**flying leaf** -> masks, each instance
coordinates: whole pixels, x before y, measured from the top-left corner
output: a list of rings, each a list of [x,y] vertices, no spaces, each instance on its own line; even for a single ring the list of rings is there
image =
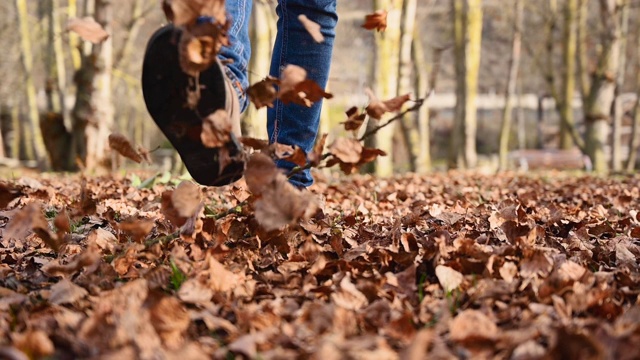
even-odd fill
[[[188,25],[193,25],[200,16],[206,16],[212,18],[213,22],[222,24],[226,23],[225,0],[166,0],[163,4],[163,9],[168,18],[177,26]]]
[[[83,40],[88,41],[94,44],[102,43],[109,38],[109,34],[104,30],[104,28],[91,17],[85,17],[83,18],[72,18],[68,20],[67,25],[67,30],[77,33]]]
[[[379,10],[374,13],[365,16],[365,21],[362,27],[369,30],[373,30],[374,29],[380,32],[385,30],[387,26],[387,18],[388,12],[385,10]]]
[[[171,201],[173,206],[181,217],[188,218],[192,217],[197,211],[200,206],[201,200],[201,192],[199,186],[190,181],[182,181],[173,192],[171,196]]]
[[[245,146],[250,147],[256,150],[261,150],[266,148],[269,146],[269,142],[267,140],[259,139],[248,137],[242,137],[238,140]]]
[[[323,159],[323,152],[327,137],[326,133],[320,136],[317,140],[311,153],[308,154],[308,159],[310,163],[314,166],[317,166]]]
[[[245,180],[250,191],[255,195],[261,194],[277,176],[280,172],[271,158],[264,154],[260,153],[256,153],[252,155],[247,163],[245,174]]]
[[[279,79],[269,76],[257,83],[251,86],[247,90],[247,94],[257,109],[259,109],[265,106],[272,108],[274,106],[273,102],[277,99],[278,93],[276,87],[279,83]]]
[[[144,158],[134,147],[131,143],[124,135],[117,133],[111,133],[108,138],[110,148],[114,150],[123,156],[127,158],[132,160],[137,163],[141,163]]]
[[[294,103],[302,106],[309,107],[324,98],[329,99],[333,98],[333,95],[324,91],[315,81],[308,79],[296,84],[293,90],[286,92],[281,92],[279,96],[281,100],[284,104]]]
[[[366,117],[366,113],[359,113],[358,108],[354,106],[347,111],[346,114],[348,118],[345,122],[342,123],[347,131],[355,131],[359,130],[363,123]]]
[[[354,139],[346,138],[337,138],[334,142],[329,148],[330,153],[334,155],[338,159],[342,162],[347,163],[355,164],[359,162],[362,154],[363,148],[362,144],[358,141]]]
[[[205,118],[202,125],[201,140],[205,147],[214,148],[222,147],[230,141],[230,136],[233,126],[230,118],[227,112],[223,109],[219,109]]]
[[[396,97],[386,101],[380,101],[371,90],[370,88],[364,89],[370,100],[369,104],[366,108],[366,112],[371,118],[378,119],[382,118],[383,115],[388,112],[394,112],[399,111],[404,103],[410,100],[410,95],[408,94],[401,96]]]
[[[303,25],[307,31],[317,43],[321,43],[325,41],[324,37],[321,32],[321,26],[307,18],[306,16],[302,14],[303,15],[299,15],[298,19]]]

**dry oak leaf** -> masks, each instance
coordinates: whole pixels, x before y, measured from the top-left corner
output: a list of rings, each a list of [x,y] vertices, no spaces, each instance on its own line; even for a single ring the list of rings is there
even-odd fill
[[[359,113],[358,108],[355,106],[346,111],[347,118],[348,117],[346,121],[342,123],[347,131],[355,131],[359,130],[363,123],[366,117],[366,113]]]
[[[88,291],[81,287],[73,283],[67,279],[63,279],[51,287],[49,297],[48,299],[50,303],[57,305],[74,303],[79,300],[85,297],[88,293]]]
[[[191,181],[182,181],[176,188],[171,195],[171,202],[178,215],[181,217],[188,218],[194,216],[200,207],[202,198],[200,187]]]
[[[388,112],[395,112],[400,111],[404,103],[410,100],[410,95],[408,94],[400,96],[384,101],[380,101],[375,95],[371,89],[367,88],[365,90],[370,100],[369,104],[366,108],[366,112],[371,118],[378,119],[382,118],[382,116]]]
[[[313,166],[317,166],[324,158],[323,152],[328,134],[324,133],[317,140],[311,152],[307,156],[308,160]]]
[[[249,98],[253,103],[256,108],[259,109],[265,106],[272,108],[274,107],[274,102],[278,96],[278,91],[276,87],[279,83],[279,81],[276,77],[267,76],[266,78],[254,84],[247,89],[247,94]]]
[[[325,39],[321,32],[321,26],[307,18],[304,14],[298,16],[299,20],[307,31],[317,43],[322,43]]]
[[[77,33],[83,40],[88,41],[94,44],[102,43],[111,36],[105,31],[101,24],[95,21],[95,19],[91,17],[85,17],[83,18],[72,18],[68,20],[66,29],[73,32]]]
[[[292,224],[301,219],[308,220],[317,209],[316,199],[311,192],[301,192],[292,185],[283,174],[278,174],[275,179],[262,193],[262,197],[255,202],[255,217],[258,222],[264,229],[268,231],[280,229],[287,225]]]
[[[349,138],[338,138],[329,146],[329,152],[342,162],[352,164],[356,164],[360,161],[363,150],[363,146],[358,140]]]
[[[449,325],[449,336],[452,341],[463,343],[473,343],[481,341],[493,341],[499,339],[499,330],[495,323],[482,312],[475,310],[465,310],[456,316]]]
[[[461,273],[449,267],[441,265],[438,265],[435,270],[435,274],[446,293],[448,293],[458,288],[462,282],[464,278]]]
[[[230,136],[233,126],[232,122],[226,110],[222,109],[219,109],[205,118],[203,121],[201,136],[201,141],[205,147],[214,148],[222,147],[231,140],[231,136]]]
[[[245,174],[245,181],[250,192],[255,195],[260,195],[267,187],[271,186],[271,184],[279,174],[282,175],[271,158],[264,154],[260,153],[256,153],[252,155],[247,163]]]
[[[384,31],[387,26],[387,19],[388,11],[384,10],[379,10],[374,13],[365,16],[365,21],[362,27],[368,30],[372,30],[375,29],[379,32]]]
[[[225,24],[226,20],[225,0],[164,0],[163,8],[168,19],[172,21],[176,26],[193,25],[200,16],[207,16],[213,18],[216,23]]]
[[[55,350],[54,344],[53,343],[45,332],[40,330],[30,330],[24,333],[12,333],[11,335],[12,341],[14,346],[25,354],[30,354],[29,359],[38,359],[47,357],[53,354]]]
[[[131,143],[124,135],[117,133],[111,133],[108,138],[110,148],[125,157],[132,160],[137,163],[141,163],[144,159],[144,158],[134,147]]]

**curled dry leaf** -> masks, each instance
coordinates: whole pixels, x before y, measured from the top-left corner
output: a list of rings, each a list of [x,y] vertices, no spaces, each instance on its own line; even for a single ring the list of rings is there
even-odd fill
[[[317,43],[321,43],[324,42],[324,37],[321,32],[321,26],[307,18],[305,15],[299,15],[298,19],[303,25],[307,31]]]
[[[350,108],[346,113],[347,117],[348,117],[346,121],[342,123],[347,131],[355,131],[359,130],[363,123],[366,117],[366,113],[359,113],[358,108],[354,106],[354,107]]]
[[[449,267],[441,265],[438,265],[435,270],[436,277],[443,288],[447,293],[452,291],[458,288],[464,279],[461,273]]]
[[[247,94],[249,98],[253,103],[256,108],[259,109],[265,106],[273,108],[274,102],[278,96],[278,91],[276,87],[279,83],[279,79],[269,76],[266,77],[266,78],[255,84],[254,84],[247,89]]]
[[[245,175],[245,179],[249,190],[255,195],[259,195],[263,193],[266,188],[268,188],[278,175],[281,174],[272,159],[268,156],[261,153],[257,153],[252,155],[247,164]]]
[[[410,100],[410,95],[408,94],[400,96],[384,101],[380,101],[375,95],[371,89],[367,88],[365,90],[370,100],[369,104],[366,108],[366,113],[372,118],[376,119],[380,119],[388,112],[396,112],[401,110],[404,103]]]
[[[328,134],[324,133],[317,140],[312,151],[308,155],[308,160],[313,166],[317,166],[323,159],[323,154],[326,141]]]
[[[116,151],[121,155],[137,163],[141,163],[144,159],[144,158],[134,147],[131,143],[124,135],[117,133],[113,133],[108,136],[109,145],[111,149]]]
[[[203,121],[201,136],[201,141],[205,147],[214,148],[222,147],[228,143],[231,139],[231,134],[233,125],[227,111],[223,109],[219,109],[205,118]]]
[[[88,41],[94,44],[102,43],[109,38],[109,34],[105,31],[101,24],[95,21],[94,17],[85,17],[83,18],[73,18],[69,19],[66,27],[67,31],[71,31],[77,33],[83,40]]]
[[[193,25],[200,16],[206,16],[212,18],[215,23],[223,24],[227,21],[226,17],[225,2],[224,0],[164,0],[163,5],[163,9],[167,18],[173,22],[176,26],[189,25]]]
[[[329,148],[329,152],[342,162],[352,164],[356,164],[360,161],[363,149],[362,145],[359,141],[355,139],[345,138],[337,138],[332,144]]]
[[[499,337],[499,330],[495,323],[482,312],[475,310],[465,310],[456,316],[451,322],[449,326],[450,337],[452,341],[466,344],[470,344],[475,342],[490,341],[496,341]]]
[[[190,181],[182,181],[176,188],[171,195],[171,201],[179,216],[186,218],[192,217],[197,211],[201,205],[202,197],[201,191],[199,186]]]
[[[386,30],[387,24],[387,18],[388,12],[385,10],[379,10],[374,13],[366,15],[364,23],[362,27],[369,30],[376,30],[379,32]]]

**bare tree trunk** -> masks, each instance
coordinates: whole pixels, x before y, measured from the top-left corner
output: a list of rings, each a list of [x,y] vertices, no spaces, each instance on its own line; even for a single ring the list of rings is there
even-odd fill
[[[581,97],[584,103],[590,91],[590,84],[589,71],[587,61],[587,32],[588,6],[589,0],[579,0],[577,36],[578,36],[577,45],[577,67],[579,76],[578,77]]]
[[[456,105],[453,137],[450,152],[449,163],[450,167],[467,168],[474,168],[477,163],[476,141],[477,125],[477,110],[476,101],[479,69],[481,53],[482,27],[482,0],[452,0],[454,9],[454,50],[456,57]]]
[[[617,0],[600,0],[601,19],[603,27],[604,37],[602,45],[602,51],[598,59],[598,66],[593,76],[590,92],[585,105],[586,139],[586,151],[591,160],[595,172],[602,173],[608,171],[608,165],[606,160],[605,145],[609,135],[610,115],[615,93],[615,81],[618,71],[620,51],[620,26],[618,13]]]
[[[112,37],[102,43],[94,45],[90,53],[82,57],[82,66],[75,76],[78,92],[73,113],[74,121],[73,132],[76,154],[84,163],[85,167],[91,171],[106,166],[109,159],[107,148],[107,139],[113,124],[113,107],[111,99],[112,47]],[[95,19],[109,33],[111,32],[112,12],[112,0],[95,0]]]
[[[25,86],[28,108],[29,130],[25,132],[24,140],[27,142],[26,147],[28,160],[37,160],[42,167],[46,161],[44,147],[39,125],[39,116],[36,95],[36,89],[33,76],[33,68],[32,45],[30,31],[30,25],[28,22],[27,0],[16,0],[16,4],[20,29],[21,41],[22,64],[25,78],[24,86]]]
[[[636,102],[634,107],[634,111],[631,135],[629,145],[629,152],[625,167],[628,172],[632,172],[635,168],[638,153],[640,146],[640,24],[637,24],[636,33],[636,53],[635,66],[636,76],[635,81]],[[639,10],[636,14],[640,14]]]
[[[374,91],[379,98],[386,99],[397,96],[398,90],[398,72],[401,36],[401,24],[403,5],[404,0],[375,0],[375,9],[388,9],[388,25],[386,31],[382,33],[376,33],[376,50],[374,80]],[[376,160],[375,167],[375,173],[380,176],[390,176],[393,172],[393,161],[392,157],[393,147],[393,137],[396,129],[394,125],[386,127],[378,132],[375,137],[376,144],[378,148],[386,152],[388,156],[380,157]],[[369,121],[370,125],[375,122]],[[379,120],[384,122],[384,118]]]
[[[418,138],[414,145],[415,151],[418,155],[416,165],[416,171],[419,173],[425,173],[431,170],[430,132],[430,114],[428,104],[425,104],[418,110],[416,120],[416,127],[418,131]],[[426,58],[419,34],[416,28],[414,32],[413,49],[415,80],[415,87],[417,96],[422,97],[427,96],[427,92],[435,87],[434,83],[430,84],[429,71],[424,64]],[[438,49],[434,55],[434,64],[431,68],[431,73],[437,73],[442,51]]]
[[[629,31],[629,7],[627,1],[622,1],[619,6],[620,16],[620,52],[618,68],[618,73],[616,78],[615,91],[615,98],[612,110],[613,125],[612,129],[611,150],[611,166],[613,171],[622,171],[622,132],[624,111],[622,107],[622,99],[620,96],[625,77],[626,69],[626,58],[627,38]]]
[[[272,37],[270,25],[273,21],[273,17],[271,5],[265,0],[254,1],[251,31],[252,54],[249,66],[249,80],[251,84],[258,82],[268,75],[272,50]],[[244,135],[261,138],[267,138],[266,127],[267,110],[264,108],[259,110],[252,106],[250,106],[242,120],[242,131]]]
[[[511,137],[511,130],[512,118],[514,95],[516,95],[518,74],[521,54],[522,17],[523,11],[523,0],[515,0],[515,9],[514,30],[512,44],[512,52],[510,62],[510,68],[507,81],[507,85],[505,98],[505,107],[503,113],[502,123],[500,137],[499,160],[499,170],[503,171],[507,169],[507,158],[509,147],[509,141]]]
[[[402,23],[399,56],[398,79],[398,95],[412,93],[412,77],[414,66],[412,52],[417,11],[417,0],[404,0],[404,7],[402,11]],[[415,150],[414,144],[419,140],[418,130],[412,127],[413,122],[408,122],[404,118],[399,124],[405,143],[409,159],[409,167],[410,171],[415,172],[417,168],[417,159],[419,155]],[[416,115],[408,113],[407,117],[412,117]],[[417,94],[418,98],[424,94]],[[418,37],[417,41],[421,41]]]
[[[573,142],[571,134],[575,125],[573,113],[573,101],[575,90],[576,55],[577,37],[576,15],[577,11],[577,0],[567,0],[564,9],[564,25],[563,48],[563,57],[564,69],[562,83],[562,93],[559,105],[560,116],[562,119],[560,129],[560,138],[559,149],[569,149],[573,147]]]
[[[69,47],[72,61],[73,69],[76,71],[80,69],[81,63],[81,57],[82,55],[80,38],[76,33],[72,32],[68,32],[69,40]],[[73,18],[78,16],[77,0],[68,0],[68,18]],[[90,2],[93,0],[85,0],[85,4]]]

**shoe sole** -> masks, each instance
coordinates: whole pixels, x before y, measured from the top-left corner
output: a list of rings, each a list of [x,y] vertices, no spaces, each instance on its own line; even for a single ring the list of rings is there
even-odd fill
[[[234,182],[242,177],[244,170],[244,161],[232,160],[224,169],[220,169],[220,148],[208,148],[203,145],[200,136],[202,129],[202,119],[220,109],[225,109],[226,102],[225,81],[221,67],[217,62],[208,69],[200,73],[199,82],[201,89],[201,95],[195,110],[187,107],[187,89],[192,88],[196,79],[183,72],[180,66],[178,48],[181,32],[170,24],[157,30],[148,42],[144,58],[142,76],[142,88],[144,100],[148,111],[154,121],[179,154],[187,170],[195,181],[205,186],[223,186]],[[231,158],[243,151],[235,140],[226,145]]]

